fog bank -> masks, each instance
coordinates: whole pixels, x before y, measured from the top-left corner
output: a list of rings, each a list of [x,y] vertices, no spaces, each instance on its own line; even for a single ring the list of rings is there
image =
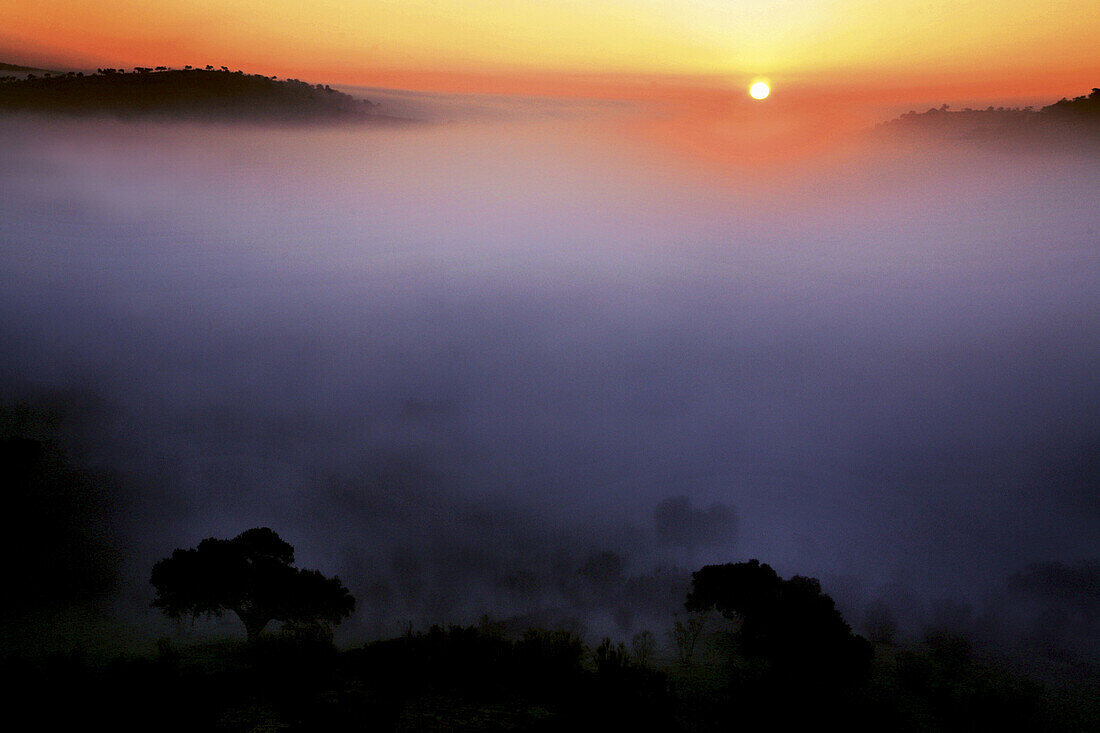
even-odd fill
[[[676,606],[686,572],[704,563],[759,557],[783,572],[821,576],[859,609],[880,597],[961,598],[979,610],[1006,576],[1035,561],[1095,558],[1100,470],[1100,166],[1081,156],[1016,155],[957,147],[894,148],[880,142],[765,166],[716,167],[662,146],[618,104],[535,114],[490,113],[409,129],[278,130],[223,126],[5,121],[0,132],[0,384],[6,404],[53,395],[92,395],[97,409],[72,411],[65,424],[86,463],[120,478],[124,602],[144,609],[148,566],[172,548],[266,524],[297,547],[299,564],[339,573],[361,601],[351,636],[395,634],[403,622],[475,620],[481,612],[577,617],[594,629],[638,627],[624,612],[659,614]]]

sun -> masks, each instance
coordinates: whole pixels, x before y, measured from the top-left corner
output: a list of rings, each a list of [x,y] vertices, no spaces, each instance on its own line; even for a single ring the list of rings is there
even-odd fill
[[[750,86],[749,93],[755,100],[762,100],[768,97],[770,93],[770,87],[765,81],[757,81]]]

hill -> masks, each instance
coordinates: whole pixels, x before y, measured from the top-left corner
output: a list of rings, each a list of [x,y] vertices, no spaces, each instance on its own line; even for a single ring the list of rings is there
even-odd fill
[[[1071,100],[1066,98],[1037,110],[1031,107],[1017,108],[998,108],[951,110],[947,104],[921,113],[911,111],[876,128],[878,132],[891,135],[931,134],[943,138],[979,142],[992,142],[1055,144],[1067,146],[1079,143],[1092,144],[1100,143],[1100,88],[1094,88],[1089,95],[1082,95]]]
[[[182,69],[136,67],[133,72],[103,68],[94,74],[71,72],[59,75],[48,72],[41,74],[27,73],[24,78],[0,75],[0,112],[22,112],[69,115],[96,115],[129,118],[158,118],[178,120],[233,120],[307,122],[358,121],[395,121],[373,112],[374,103],[355,98],[324,85],[313,85],[295,79],[283,80],[225,69]]]
[[[21,74],[34,72],[37,73],[47,73],[49,70],[33,67],[4,63],[0,63],[0,72],[5,72],[10,73],[12,72]]]

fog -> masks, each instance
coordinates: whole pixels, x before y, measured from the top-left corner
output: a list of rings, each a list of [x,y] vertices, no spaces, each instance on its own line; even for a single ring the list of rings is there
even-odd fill
[[[623,103],[459,98],[393,93],[379,95],[397,113],[430,121],[404,127],[273,128],[14,119],[0,127],[0,390],[4,403],[61,406],[64,439],[81,464],[114,476],[113,521],[122,564],[113,609],[153,627],[148,567],[174,548],[269,525],[296,547],[299,565],[340,573],[360,605],[342,631],[350,640],[398,633],[406,623],[469,622],[484,614],[575,619],[589,631],[640,629],[633,616],[677,609],[687,570],[757,556],[785,574],[814,575],[857,616],[873,600],[918,597],[927,623],[939,598],[984,609],[1009,575],[1034,562],[1094,558],[1100,523],[1100,216],[1096,158],[874,141],[783,157],[698,156],[654,138],[643,107]]]

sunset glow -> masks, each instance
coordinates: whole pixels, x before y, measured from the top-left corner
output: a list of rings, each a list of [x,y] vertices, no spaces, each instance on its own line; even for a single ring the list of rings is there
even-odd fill
[[[963,61],[970,76],[997,76],[1002,86],[1037,80],[1051,91],[1069,93],[1100,66],[1094,50],[1100,7],[1089,0],[1057,0],[1039,5],[1021,0],[970,2],[899,0],[870,4],[852,0],[818,0],[806,3],[690,1],[677,3],[616,0],[503,3],[492,0],[319,1],[261,0],[168,0],[152,5],[136,0],[106,0],[96,3],[44,0],[37,3],[6,3],[0,11],[0,58],[43,66],[226,65],[255,72],[355,84],[385,84],[394,78],[431,80],[446,71],[456,89],[478,76],[527,77],[544,73],[705,76],[735,79],[755,68],[783,78],[816,75],[833,82],[859,75],[878,82],[908,80],[936,84],[955,79]]]

